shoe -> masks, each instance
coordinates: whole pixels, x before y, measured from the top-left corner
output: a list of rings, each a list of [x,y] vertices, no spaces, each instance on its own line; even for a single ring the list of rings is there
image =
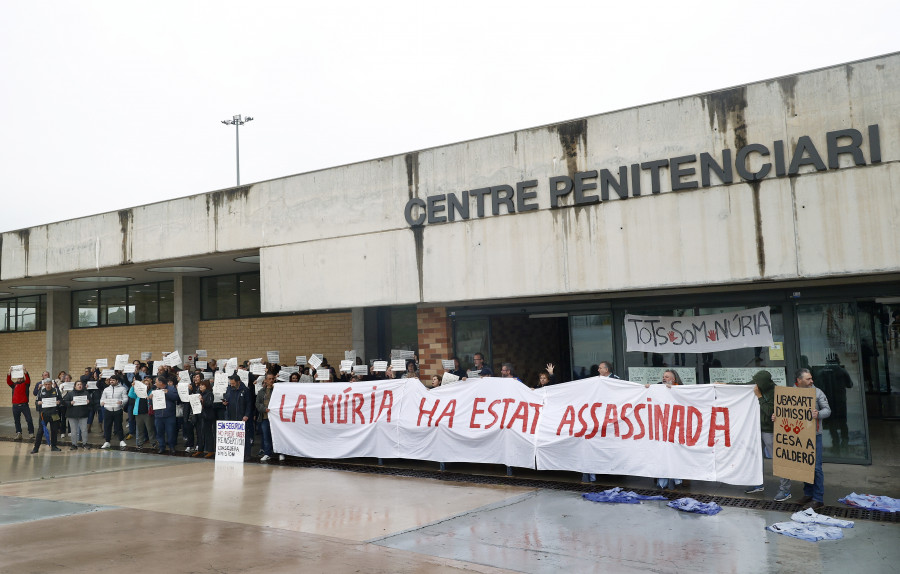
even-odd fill
[[[285,455],[281,454],[279,454],[279,461],[284,461],[285,459]]]
[[[123,440],[122,442],[121,440],[119,444],[120,448],[125,448],[127,446],[125,441]]]
[[[65,433],[61,433],[61,435],[60,435],[62,438],[66,438],[67,434]]]
[[[214,458],[215,454],[211,452],[204,455],[204,458],[209,459],[210,459]]]
[[[790,492],[778,492],[774,498],[774,501],[780,502],[785,501],[791,498],[792,496]]]
[[[813,510],[817,510],[823,507],[824,507],[824,503],[821,501],[815,501],[815,500],[805,506],[805,508],[808,508]]]
[[[110,447],[110,443],[107,441],[108,442],[104,442],[102,446],[99,448],[103,449],[107,449]]]
[[[157,454],[161,455],[165,453],[166,451],[163,449],[158,449]]]
[[[87,427],[87,432],[90,433],[91,433],[91,426],[93,426],[89,424]]]
[[[756,485],[758,486],[753,486],[745,490],[745,494],[751,494],[764,491],[764,485]]]
[[[77,450],[78,447],[75,445],[71,445],[69,448],[69,450]]]
[[[35,436],[34,432],[30,431],[29,434],[28,438],[31,440],[32,440],[36,437]]]
[[[38,449],[36,448],[35,448],[30,451],[30,454],[36,454],[38,453]]]
[[[813,500],[811,496],[804,496],[796,502],[802,506],[807,504],[809,503]]]
[[[268,455],[262,455],[264,456],[260,457],[260,461],[263,462],[270,460],[271,457]]]
[[[125,436],[125,440],[130,440],[134,438],[132,434],[131,435],[130,433]]]
[[[13,440],[20,441],[22,440],[22,434],[21,432],[17,432]]]
[[[203,453],[199,451],[198,451],[191,454],[191,457],[197,457],[202,456]]]
[[[51,449],[52,452],[62,452],[60,451],[62,450],[55,446],[52,446]]]

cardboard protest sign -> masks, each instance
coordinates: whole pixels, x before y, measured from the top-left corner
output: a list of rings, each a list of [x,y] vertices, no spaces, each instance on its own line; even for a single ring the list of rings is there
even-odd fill
[[[814,479],[816,452],[816,421],[811,414],[815,406],[815,388],[785,387],[775,387],[773,475],[782,477],[812,483]]]
[[[245,423],[242,421],[217,421],[216,426],[216,462],[222,461],[243,462],[244,458],[243,454],[245,442]]]

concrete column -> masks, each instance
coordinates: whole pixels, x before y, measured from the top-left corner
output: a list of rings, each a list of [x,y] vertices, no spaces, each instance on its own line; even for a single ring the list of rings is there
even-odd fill
[[[61,369],[71,373],[69,362],[69,331],[71,320],[71,292],[49,291],[46,296],[47,305],[46,314],[46,368],[53,378]]]
[[[199,336],[200,304],[200,281],[198,277],[190,276],[180,276],[175,278],[174,283],[174,349],[179,351],[181,356],[192,355],[200,347]]]
[[[358,355],[364,362],[367,360],[366,347],[366,326],[365,313],[366,309],[363,307],[355,307],[351,309],[352,327],[352,349],[356,350]]]

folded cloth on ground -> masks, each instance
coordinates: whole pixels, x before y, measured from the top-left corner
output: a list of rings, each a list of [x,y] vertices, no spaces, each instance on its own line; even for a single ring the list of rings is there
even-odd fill
[[[714,502],[702,503],[693,498],[685,497],[669,502],[667,506],[686,512],[696,513],[710,515],[714,515],[718,513],[722,510],[721,506]]]
[[[900,508],[900,500],[884,496],[880,496],[865,494],[857,494],[854,492],[844,498],[839,499],[838,501],[847,505],[886,512],[897,512]]]
[[[843,533],[840,528],[832,526],[825,526],[817,524],[807,524],[791,521],[787,522],[776,523],[765,528],[769,531],[800,539],[809,541],[828,540],[835,540],[843,538]]]
[[[583,498],[590,501],[599,502],[617,503],[638,504],[643,500],[667,500],[667,497],[656,495],[657,496],[639,495],[632,491],[624,491],[620,486],[597,493],[587,493],[583,494]]]
[[[799,523],[812,524],[817,524],[842,528],[854,528],[854,522],[850,521],[842,520],[816,513],[813,509],[809,508],[802,511],[798,511],[791,516],[792,520]]]

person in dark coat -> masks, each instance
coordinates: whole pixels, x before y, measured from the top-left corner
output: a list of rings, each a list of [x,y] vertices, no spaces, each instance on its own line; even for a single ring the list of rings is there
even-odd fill
[[[54,388],[52,379],[45,378],[42,382],[37,394],[36,406],[40,420],[43,421],[49,431],[51,440],[50,444],[51,450],[57,452],[61,450],[57,445],[57,441],[60,424],[59,404],[62,400],[58,389]],[[37,432],[33,448],[31,454],[37,454],[44,436],[44,429],[42,425],[38,425]]]

